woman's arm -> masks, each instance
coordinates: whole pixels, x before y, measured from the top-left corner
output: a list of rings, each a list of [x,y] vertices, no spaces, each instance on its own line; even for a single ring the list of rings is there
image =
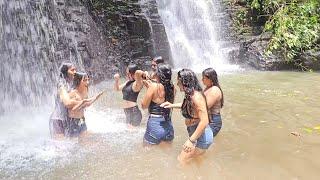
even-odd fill
[[[140,70],[137,70],[134,75],[135,79],[135,83],[134,81],[132,88],[134,92],[138,92],[142,89],[143,85],[143,80],[142,76],[145,76],[146,78],[147,74],[146,73]]]
[[[194,142],[201,136],[209,122],[209,119],[206,104],[205,99],[201,93],[199,92],[195,92],[194,96],[192,98],[194,104],[195,112],[197,112],[198,118],[199,116],[200,121],[195,131],[190,137],[190,141]]]
[[[60,88],[59,86],[59,97],[62,102],[67,108],[71,108],[76,105],[80,103],[82,103],[82,101],[77,100],[71,97],[70,95],[65,88],[66,87],[61,86]]]
[[[160,106],[160,107],[169,108],[181,108],[182,107],[182,103],[175,103],[173,104],[167,101],[167,102],[162,103]]]
[[[147,91],[143,98],[141,102],[142,109],[144,109],[148,108],[152,99],[154,91],[158,89],[155,88],[157,88],[155,84],[156,83],[150,83],[148,89],[147,87]]]
[[[118,91],[122,90],[124,86],[125,86],[127,82],[124,83],[120,85],[120,76],[118,73],[114,75],[115,82],[114,87],[115,90]]]
[[[215,86],[212,87],[206,91],[204,93],[206,97],[207,103],[207,105],[209,109],[219,101],[220,101],[221,97],[221,92],[219,88]]]
[[[85,99],[82,101],[83,102],[76,105],[71,109],[73,110],[77,110],[88,107],[88,106],[92,105],[95,101],[101,97],[101,95],[106,91],[101,91],[100,93],[95,96],[91,97],[92,98]]]

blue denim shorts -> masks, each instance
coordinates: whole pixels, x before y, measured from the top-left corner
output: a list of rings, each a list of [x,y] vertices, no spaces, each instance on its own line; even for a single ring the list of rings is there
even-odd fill
[[[155,117],[149,116],[148,122],[147,123],[147,127],[146,131],[144,135],[144,141],[150,144],[154,144],[152,145],[158,144],[162,141],[172,141],[174,137],[174,130],[172,124],[171,119],[167,119],[167,121],[163,116],[159,117]]]
[[[220,114],[216,115],[217,114],[212,114],[211,117],[210,116],[212,122],[209,123],[210,126],[212,130],[214,138],[216,136],[221,129],[222,125],[222,121],[221,116]]]
[[[213,142],[213,134],[211,129],[209,125],[208,124],[204,131],[202,135],[197,139],[197,142],[196,147],[200,148],[201,149],[208,149],[209,147]],[[198,125],[199,124],[194,124],[196,125],[188,126],[187,128],[187,132],[188,130],[189,137],[194,133]]]

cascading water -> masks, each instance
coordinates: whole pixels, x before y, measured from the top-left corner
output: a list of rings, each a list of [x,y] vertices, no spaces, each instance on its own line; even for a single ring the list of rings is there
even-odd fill
[[[77,10],[81,1],[22,0],[0,0],[0,107],[0,179],[5,179],[19,177],[24,173],[17,173],[17,171],[37,172],[56,164],[56,160],[63,159],[62,164],[77,148],[74,142],[66,141],[55,142],[49,138],[49,117],[54,107],[53,96],[56,91],[56,84],[58,76],[58,69],[62,61],[71,61],[76,65],[78,70],[83,70],[83,63],[77,48],[78,43],[75,37],[78,35],[73,30],[79,27],[71,23],[66,23],[64,18],[67,7],[66,4]],[[122,111],[110,109],[106,108],[107,113],[102,114],[92,108],[92,109],[86,112],[89,121],[93,119],[89,124],[88,129],[97,132],[122,132],[124,124],[115,125],[116,120],[122,117]],[[91,93],[96,88],[90,88]],[[110,126],[114,128],[100,128]],[[109,87],[106,85],[100,89]]]
[[[81,66],[81,62],[77,53],[71,52],[74,47],[70,46],[70,56],[64,56],[57,59],[57,45],[64,32],[53,20],[52,8],[57,5],[54,1],[44,0],[38,0],[34,1],[26,0],[18,0],[12,1],[0,0],[0,59],[1,63],[0,70],[0,121],[1,125],[0,134],[0,170],[2,175],[6,174],[1,170],[14,170],[18,168],[27,168],[32,163],[43,163],[54,156],[56,152],[51,150],[54,146],[47,141],[49,136],[48,129],[48,118],[53,107],[53,103],[51,99],[53,93],[58,74],[58,69],[62,60],[69,60],[74,63]],[[39,159],[45,160],[39,162]]]
[[[227,44],[222,33],[227,30],[223,28],[222,23],[226,22],[224,18],[224,13],[221,9],[220,1],[218,0],[157,0],[159,13],[164,23],[171,48],[173,59],[174,68],[190,68],[195,71],[199,72],[208,67],[212,67],[220,71],[238,70],[238,66],[228,64],[227,55],[231,47],[225,45]]]

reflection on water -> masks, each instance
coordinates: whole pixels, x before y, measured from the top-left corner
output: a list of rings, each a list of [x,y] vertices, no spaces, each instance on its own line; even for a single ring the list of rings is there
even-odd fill
[[[316,73],[274,72],[248,72],[223,75],[220,79],[225,95],[225,106],[222,113],[223,119],[223,127],[220,133],[215,139],[215,143],[202,158],[197,159],[187,167],[181,167],[175,159],[187,137],[187,132],[182,118],[177,110],[173,113],[173,123],[175,130],[175,138],[171,146],[166,148],[152,147],[142,147],[142,140],[145,128],[145,121],[140,128],[130,129],[124,124],[125,117],[120,106],[121,93],[113,93],[110,89],[104,99],[98,102],[96,106],[87,110],[87,123],[90,134],[80,141],[54,141],[49,139],[48,124],[48,118],[51,108],[43,108],[36,110],[28,110],[7,115],[1,116],[0,147],[0,179],[33,179],[37,178],[50,179],[129,179],[159,179],[163,178],[170,179],[291,179],[314,179],[318,178],[320,144],[319,93],[320,87],[314,82],[319,82],[320,76]],[[294,131],[300,133],[302,137],[297,137],[289,134]],[[179,102],[182,96],[179,92],[179,98]],[[96,87],[101,88],[104,84]]]

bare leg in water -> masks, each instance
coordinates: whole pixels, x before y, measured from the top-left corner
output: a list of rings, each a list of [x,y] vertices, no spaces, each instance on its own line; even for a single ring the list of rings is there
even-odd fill
[[[182,165],[186,165],[187,164],[192,160],[196,158],[205,153],[206,150],[201,149],[196,147],[197,148],[195,148],[191,151],[189,152],[185,152],[183,149],[177,158]]]

